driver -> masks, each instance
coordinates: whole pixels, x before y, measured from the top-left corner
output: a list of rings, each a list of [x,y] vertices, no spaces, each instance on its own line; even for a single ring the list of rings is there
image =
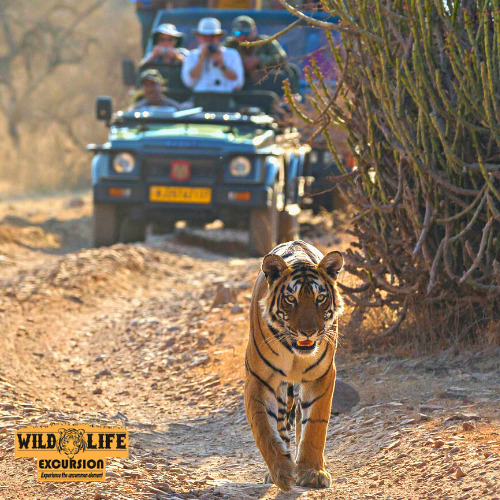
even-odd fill
[[[187,49],[179,47],[181,46],[183,38],[183,34],[177,30],[175,25],[166,23],[160,25],[153,34],[153,48],[143,59],[140,63],[141,67],[149,63],[158,64],[181,65],[188,53]]]
[[[136,109],[155,106],[156,107],[165,107],[172,108],[173,112],[184,108],[182,105],[173,99],[166,97],[163,93],[163,87],[164,82],[162,77],[158,70],[154,69],[149,69],[141,72],[140,79],[141,87],[144,97],[135,102],[131,109]]]
[[[214,18],[201,18],[195,32],[200,46],[189,53],[184,62],[181,75],[185,85],[197,92],[231,92],[240,89],[244,83],[244,71],[241,59],[237,50],[221,46],[221,42],[224,32],[221,28],[221,22]]]
[[[246,15],[242,15],[235,18],[232,24],[232,32],[233,36],[227,39],[225,45],[238,51],[241,57],[246,74],[254,80],[262,76],[259,72],[265,69],[280,69],[276,66],[287,63],[287,54],[276,39],[263,45],[250,47],[241,46],[239,42],[250,42],[267,39],[268,37],[264,35],[259,35],[257,29],[254,19]]]

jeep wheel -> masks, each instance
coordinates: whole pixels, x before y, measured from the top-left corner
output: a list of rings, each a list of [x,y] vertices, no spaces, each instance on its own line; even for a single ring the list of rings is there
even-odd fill
[[[93,247],[111,246],[119,241],[119,220],[116,206],[102,203],[94,203],[93,212],[93,218],[92,222],[93,228]]]
[[[277,198],[277,183],[273,189],[271,206],[263,209],[255,209],[251,211],[249,235],[249,252],[251,256],[263,256],[267,254],[277,245],[278,231],[278,221]]]
[[[146,224],[141,221],[134,221],[129,218],[131,217],[125,217],[122,221],[120,228],[119,242],[124,243],[144,242],[146,237]]]
[[[299,226],[298,215],[291,215],[284,209],[279,215],[278,239],[278,243],[284,243],[290,241],[298,240],[300,236],[299,231]]]

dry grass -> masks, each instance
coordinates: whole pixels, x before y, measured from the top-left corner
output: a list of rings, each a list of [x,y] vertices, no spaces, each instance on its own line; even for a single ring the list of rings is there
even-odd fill
[[[132,3],[116,0],[108,0],[103,7],[91,15],[79,28],[79,33],[92,36],[96,41],[90,45],[86,59],[81,64],[60,66],[49,76],[30,99],[29,108],[20,126],[20,143],[17,148],[9,136],[7,123],[0,114],[0,197],[6,197],[28,193],[47,193],[62,189],[76,189],[90,186],[90,166],[91,156],[85,149],[86,143],[106,141],[106,127],[95,120],[94,110],[96,97],[100,95],[111,95],[118,109],[128,103],[127,90],[121,83],[121,58],[130,58],[137,61],[140,57],[140,29]],[[20,68],[16,74],[16,83],[22,86],[30,81]]]

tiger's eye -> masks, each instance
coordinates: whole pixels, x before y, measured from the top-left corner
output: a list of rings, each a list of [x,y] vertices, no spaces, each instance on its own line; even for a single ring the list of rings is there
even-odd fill
[[[319,296],[318,294],[317,301],[319,303],[324,302],[326,299],[326,295],[322,294],[320,294]]]
[[[296,302],[296,298],[292,295],[287,295],[285,298],[286,301],[291,304],[295,304]]]

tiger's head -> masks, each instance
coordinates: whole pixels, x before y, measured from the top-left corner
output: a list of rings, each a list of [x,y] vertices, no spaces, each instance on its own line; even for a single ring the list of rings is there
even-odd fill
[[[63,452],[71,459],[77,454],[81,451],[85,451],[87,446],[83,438],[85,431],[81,429],[79,430],[71,428],[69,429],[59,429],[60,437],[57,444],[57,449],[60,453]]]
[[[314,353],[318,344],[326,337],[330,342],[335,340],[332,330],[334,323],[343,311],[343,301],[337,289],[336,283],[337,275],[344,263],[342,253],[335,251],[327,254],[317,265],[307,261],[298,261],[288,266],[283,258],[275,254],[269,254],[263,259],[262,269],[268,283],[268,292],[260,302],[264,317],[271,329],[277,335],[288,340],[294,353],[300,355],[309,355]]]

